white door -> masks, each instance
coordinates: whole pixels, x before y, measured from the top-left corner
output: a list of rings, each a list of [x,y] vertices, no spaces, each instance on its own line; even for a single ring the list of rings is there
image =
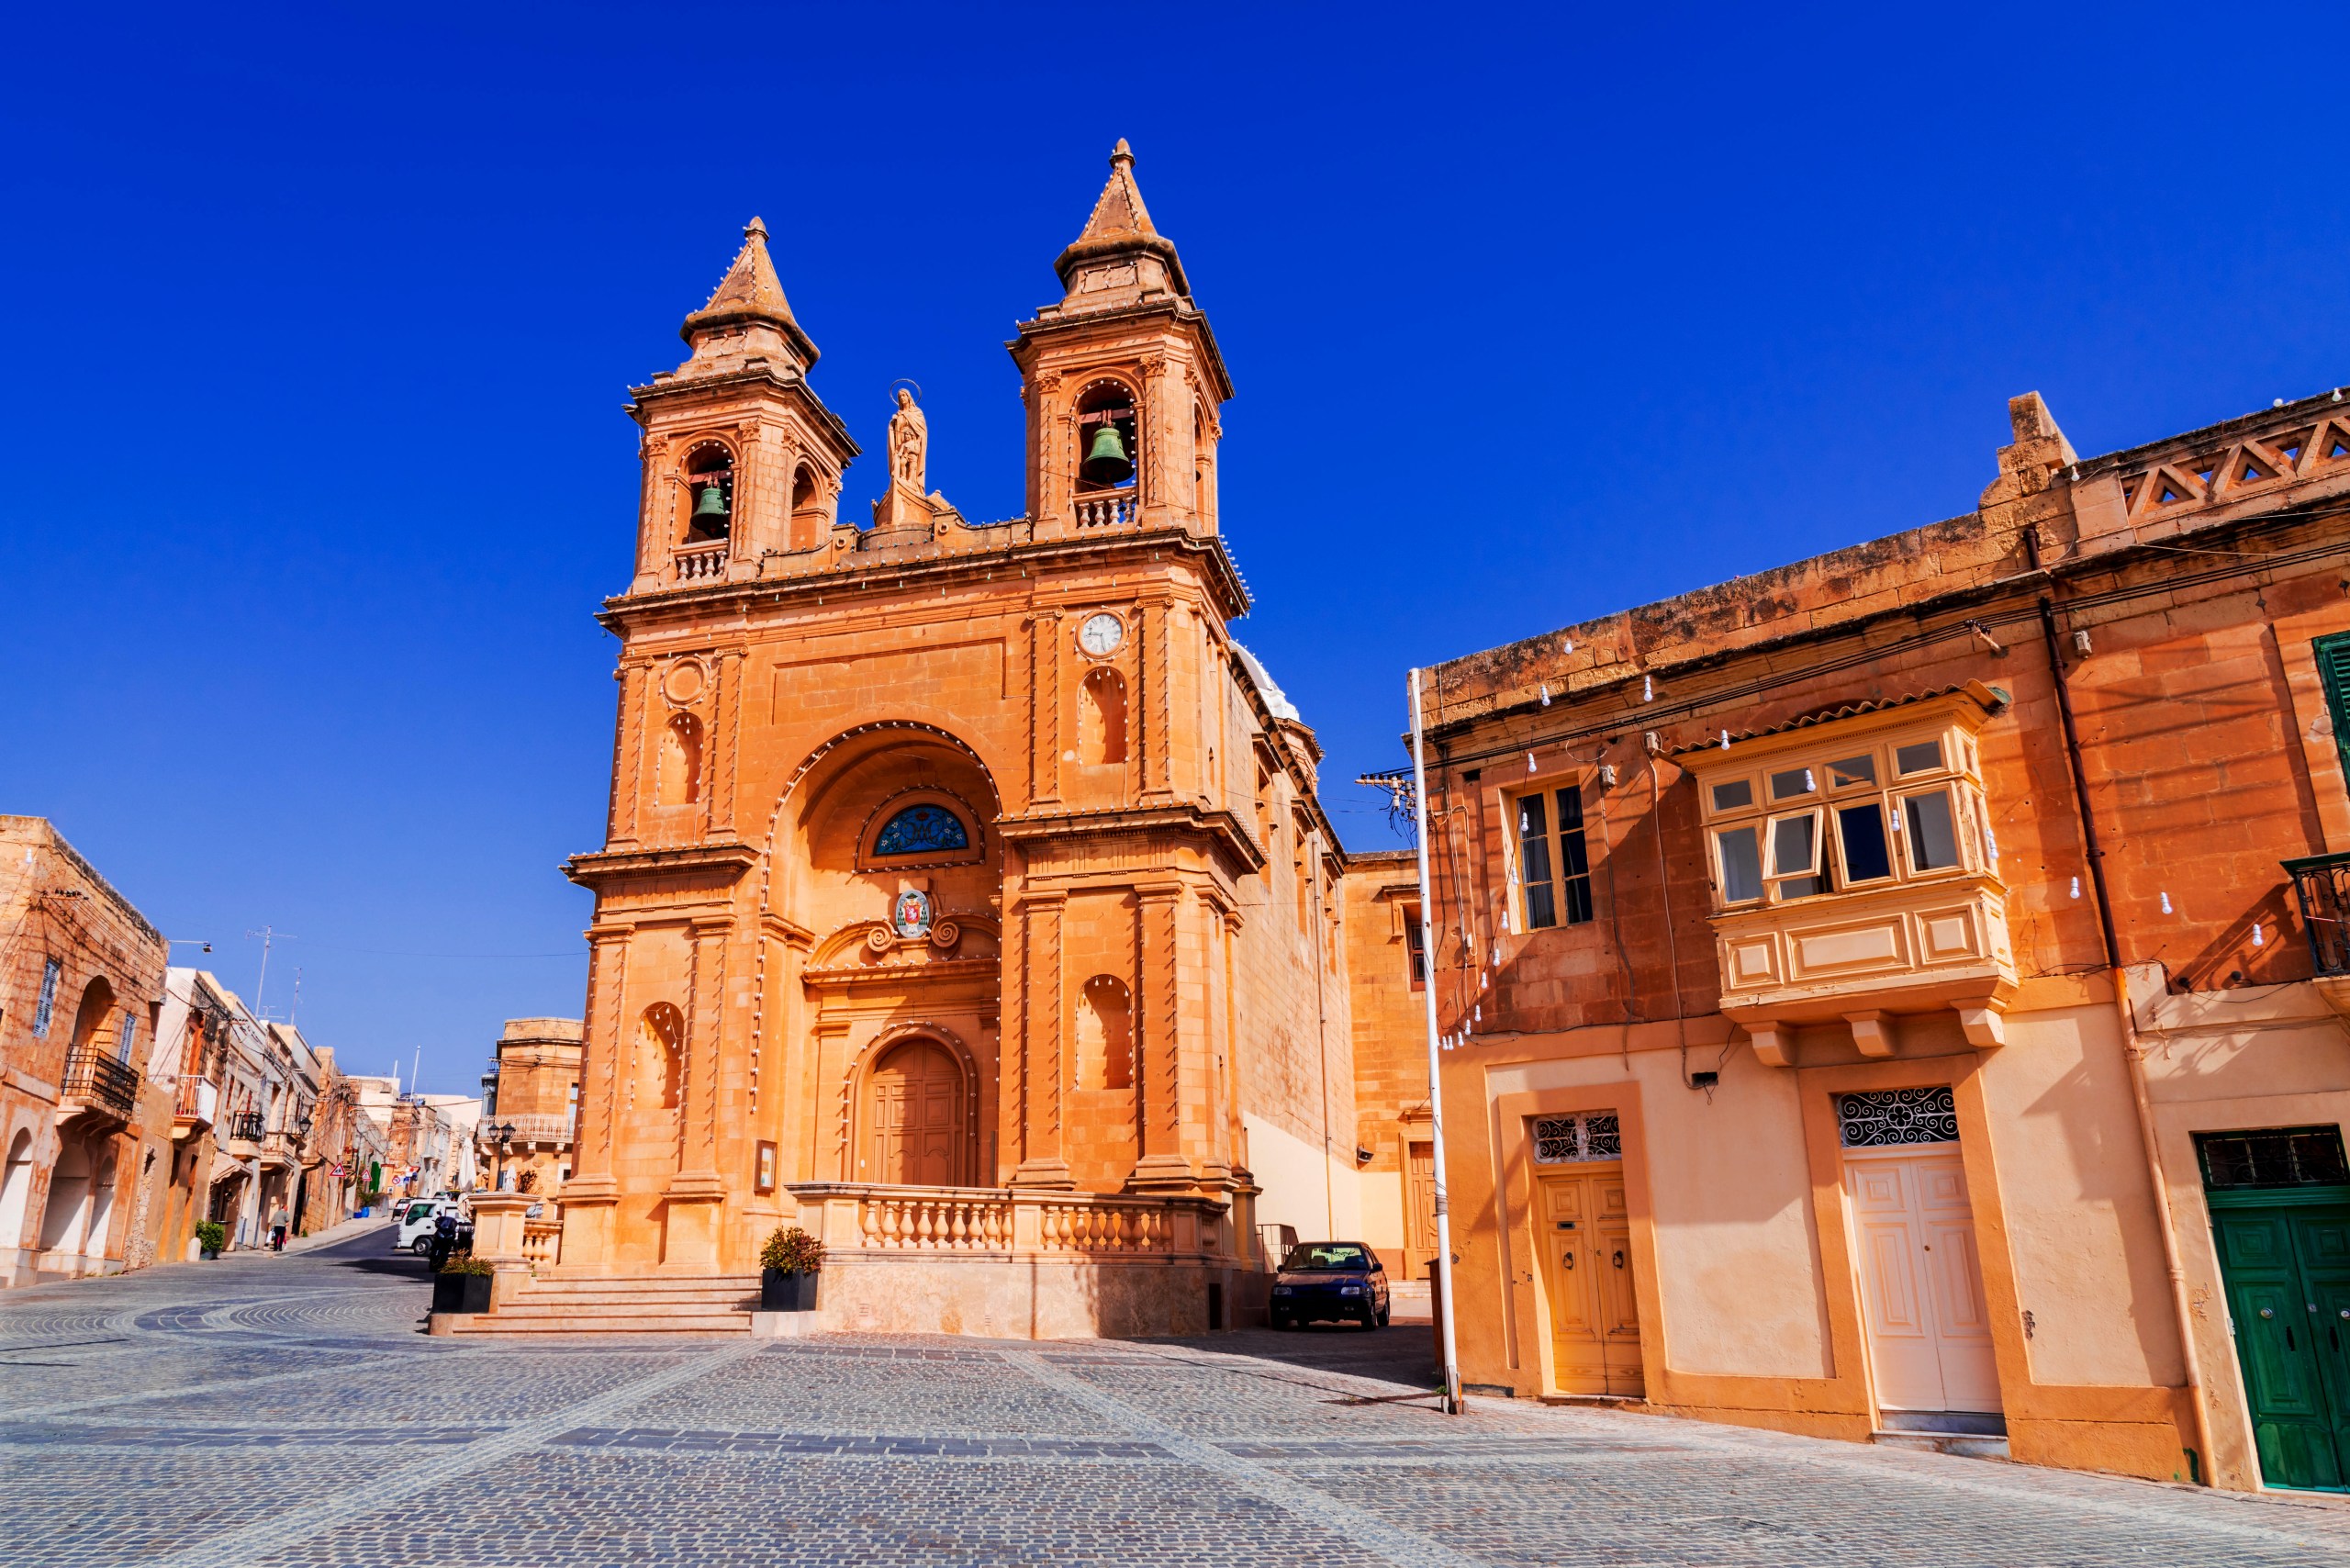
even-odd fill
[[[1847,1150],[1846,1170],[1878,1405],[1886,1410],[1998,1413],[2002,1407],[1963,1166],[1955,1145],[1944,1144],[1929,1152]]]

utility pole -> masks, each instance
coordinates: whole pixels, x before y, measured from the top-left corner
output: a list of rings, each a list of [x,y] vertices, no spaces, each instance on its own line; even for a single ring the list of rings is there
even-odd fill
[[[1436,1298],[1441,1328],[1444,1384],[1443,1407],[1448,1414],[1460,1414],[1464,1407],[1457,1354],[1457,1327],[1453,1293],[1439,1057],[1441,1047],[1437,997],[1438,947],[1434,935],[1429,843],[1430,831],[1423,756],[1423,720],[1419,668],[1409,672],[1415,803],[1430,1101],[1436,1244]]]

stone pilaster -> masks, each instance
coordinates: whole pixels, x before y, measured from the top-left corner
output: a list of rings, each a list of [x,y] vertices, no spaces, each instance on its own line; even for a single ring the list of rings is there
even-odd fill
[[[1145,601],[1139,609],[1140,636],[1134,655],[1138,694],[1133,727],[1137,743],[1141,799],[1147,803],[1163,803],[1172,799],[1170,756],[1172,727],[1171,654],[1169,601],[1162,598]]]
[[[1135,1013],[1138,1060],[1136,1130],[1139,1158],[1127,1185],[1134,1190],[1165,1190],[1192,1186],[1196,1172],[1182,1146],[1182,1098],[1185,1075],[1179,1007],[1180,915],[1184,891],[1181,884],[1169,880],[1138,887],[1140,950]]]
[[[1061,709],[1062,617],[1056,611],[1039,611],[1031,621],[1030,734],[1032,762],[1030,804],[1058,803],[1061,794]]]
[[[1075,1184],[1066,1158],[1064,1138],[1069,1066],[1067,1058],[1068,1025],[1060,929],[1065,911],[1064,894],[1030,891],[1021,897],[1023,997],[1021,1055],[1022,1099],[1020,1123],[1023,1158],[1011,1177],[1013,1185],[1069,1188]]]
[[[643,717],[646,703],[646,667],[641,661],[622,663],[614,673],[620,688],[616,722],[614,780],[609,815],[608,842],[613,846],[636,843],[642,790]]]

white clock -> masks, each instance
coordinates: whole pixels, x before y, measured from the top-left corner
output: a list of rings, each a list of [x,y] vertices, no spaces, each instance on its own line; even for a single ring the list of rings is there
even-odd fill
[[[1116,651],[1124,641],[1125,630],[1122,621],[1113,614],[1104,612],[1092,615],[1082,623],[1079,633],[1080,646],[1087,654],[1097,657],[1105,656]]]

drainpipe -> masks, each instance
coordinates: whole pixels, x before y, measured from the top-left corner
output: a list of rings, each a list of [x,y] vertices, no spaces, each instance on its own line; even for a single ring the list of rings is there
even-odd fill
[[[2038,599],[2037,609],[2055,695],[2082,837],[2148,1175],[2156,1202],[2156,1217],[2180,1347],[2196,1446],[2187,1450],[2191,1479],[2198,1484],[2209,1484],[2202,1468],[2211,1451],[2211,1433],[2187,1280],[2161,1159],[2142,1044],[2137,1032],[2102,863],[2103,852],[2099,845],[2051,599],[2045,593]],[[2035,573],[2041,566],[2036,532],[2028,529],[2022,533],[2030,566]]]

